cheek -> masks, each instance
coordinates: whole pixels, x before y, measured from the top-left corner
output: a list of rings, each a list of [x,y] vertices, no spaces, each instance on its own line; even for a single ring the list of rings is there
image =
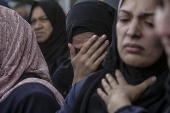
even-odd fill
[[[154,60],[156,60],[161,56],[163,52],[163,48],[161,43],[159,39],[157,38],[159,37],[153,37],[153,38],[149,40],[145,43],[147,48],[148,48],[146,53],[148,56],[148,58],[149,56],[151,61],[152,59],[154,63]]]
[[[46,25],[46,30],[48,37],[50,36],[53,31],[53,28],[51,24],[49,23],[47,24]]]
[[[126,28],[125,27],[119,26],[117,24],[117,29],[116,27],[117,31],[117,46],[119,54],[120,54],[121,50],[122,50],[123,42],[124,40],[125,42],[126,37],[125,39],[126,34],[125,36]]]
[[[78,49],[81,49],[83,47],[83,43],[81,43],[77,44],[73,43],[74,47]]]

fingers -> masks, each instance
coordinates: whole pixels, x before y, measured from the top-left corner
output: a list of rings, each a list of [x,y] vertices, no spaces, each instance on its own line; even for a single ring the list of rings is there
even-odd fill
[[[69,42],[68,46],[70,50],[71,61],[76,55],[76,52],[75,47],[71,44]]]
[[[102,79],[102,82],[101,82],[104,89],[107,94],[109,94],[110,90],[112,90],[111,84],[110,86],[107,81],[105,80],[107,79]]]
[[[100,57],[104,51],[105,51],[109,44],[109,41],[107,40],[95,51],[94,52],[91,57],[91,61],[94,62],[99,58],[100,58]]]
[[[112,88],[116,87],[118,84],[116,80],[110,75],[112,74],[106,74],[106,78],[109,83],[110,84]]]
[[[93,67],[96,67],[96,70],[100,64],[101,64],[105,57],[107,53],[108,52],[105,52],[94,62]]]
[[[84,44],[79,53],[83,55],[84,54],[86,53],[96,40],[98,38],[97,35],[94,35]]]
[[[102,91],[102,89],[98,88],[97,91],[98,94],[102,99],[105,103],[106,105],[107,103],[107,96],[108,98],[107,94]]]
[[[140,94],[144,92],[146,89],[146,88],[155,83],[156,79],[156,77],[154,76],[152,77],[151,77],[146,80],[140,84],[136,86],[136,89],[138,89],[138,93]]]
[[[128,84],[123,75],[119,70],[115,70],[117,71],[115,73],[118,84],[123,85],[124,85]]]
[[[102,35],[102,36],[97,39],[99,40],[96,40],[96,41],[90,48],[87,52],[88,53],[86,53],[88,57],[91,57],[96,50],[103,44],[106,38],[106,35]],[[101,54],[100,53],[100,55],[101,55]]]

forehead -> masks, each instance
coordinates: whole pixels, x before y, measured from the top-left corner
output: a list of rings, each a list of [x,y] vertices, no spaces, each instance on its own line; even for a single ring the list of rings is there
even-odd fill
[[[121,10],[125,10],[134,14],[151,13],[154,13],[155,9],[157,5],[157,1],[155,0],[124,0],[120,8],[120,12]]]
[[[81,33],[76,35],[72,37],[73,41],[73,43],[78,43],[86,41],[92,36],[96,34],[92,32],[84,32],[86,33]]]
[[[43,10],[40,6],[36,6],[33,10],[32,13],[31,18],[38,18],[42,16],[46,16],[45,12]]]

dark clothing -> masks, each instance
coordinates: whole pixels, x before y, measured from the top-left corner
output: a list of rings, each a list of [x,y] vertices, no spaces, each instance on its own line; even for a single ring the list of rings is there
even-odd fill
[[[32,12],[35,7],[39,5],[43,9],[51,24],[53,28],[53,32],[52,33],[48,39],[48,40],[42,43],[38,43],[40,48],[47,63],[51,77],[54,74],[55,70],[59,67],[62,62],[66,60],[69,56],[69,50],[67,44],[66,31],[65,18],[66,18],[64,13],[62,9],[61,8],[58,3],[52,0],[42,0],[40,1],[34,1],[34,2],[31,9],[30,18],[31,19]]]
[[[28,83],[20,86],[10,93],[10,94],[0,105],[0,113],[53,113],[58,110],[60,109],[60,107],[53,94],[48,88],[38,83]]]
[[[165,84],[166,90],[166,97],[169,103],[170,103],[170,74],[169,74]],[[170,112],[170,109],[169,110]]]
[[[75,83],[73,87],[71,89],[64,102],[64,104],[60,110],[55,113],[72,113],[72,110],[75,102],[78,97],[78,96],[83,85],[86,79],[87,78],[83,79],[82,81]]]
[[[146,109],[139,107],[134,106],[130,105],[132,106],[126,106],[121,108],[117,111],[114,113],[149,113]]]
[[[69,59],[65,61],[61,64],[61,65],[56,71],[54,74],[53,79],[53,83],[54,87],[62,94],[63,97],[67,96],[63,93],[67,90],[69,90],[69,87],[71,87],[74,75],[74,74],[71,63],[70,59]]]
[[[164,55],[160,58],[160,60],[156,62],[153,66],[143,69],[129,67],[124,64],[125,63],[120,62],[116,69],[114,66],[117,66],[113,64],[112,65],[114,59],[110,62],[110,67],[108,70],[107,68],[96,73],[95,73],[86,80],[84,84],[76,102],[74,106],[73,112],[76,113],[103,113],[107,113],[106,107],[104,103],[98,95],[96,91],[98,87],[102,88],[101,83],[102,78],[104,78],[107,73],[111,73],[115,78],[115,70],[118,68],[122,72],[126,79],[129,84],[136,85],[142,82],[148,78],[149,77],[155,75],[157,78],[157,82],[153,85],[148,88],[133,104],[134,105],[138,106],[143,107],[152,113],[160,113],[165,110],[165,109],[168,104],[168,103],[165,97],[165,91],[164,84],[166,79],[168,75],[168,68],[166,59]],[[116,58],[112,56],[109,58]],[[109,68],[109,61],[107,65]],[[111,53],[114,55],[116,54]]]
[[[72,37],[77,34],[85,32],[93,32],[100,36],[104,34],[107,36],[107,41],[108,39],[111,43],[112,37],[112,27],[114,19],[115,10],[110,6],[103,2],[99,1],[90,1],[86,2],[81,2],[77,4],[74,5],[69,12],[66,19],[67,36],[69,43],[72,43]],[[64,97],[63,92],[67,90],[72,83],[74,75],[74,74],[70,60],[68,60],[64,62],[55,73],[53,76],[53,81],[54,85]]]
[[[131,105],[130,106],[126,106],[121,108],[117,111],[114,113],[153,113],[151,112],[150,112],[147,110],[143,108]],[[170,106],[165,112],[161,112],[164,113],[170,113]]]

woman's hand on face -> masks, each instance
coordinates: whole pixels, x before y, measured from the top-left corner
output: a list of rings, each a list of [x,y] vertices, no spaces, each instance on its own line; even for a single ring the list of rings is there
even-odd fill
[[[156,81],[156,77],[151,77],[146,80],[140,84],[138,85],[132,86],[134,85],[129,85],[126,81],[124,77],[120,71],[118,70],[117,69],[115,73],[117,81],[109,74],[106,75],[106,79],[102,79],[102,85],[104,89],[104,91],[103,91],[99,88],[98,87],[97,92],[102,99],[105,103],[107,107],[108,112],[111,113],[115,112],[116,111],[120,108],[131,104],[133,102],[145,91],[147,87],[151,85]],[[107,78],[107,82],[106,80]]]
[[[68,45],[70,49],[71,61],[73,67],[74,73],[74,75],[73,84],[83,79],[91,73],[97,70],[104,58],[106,54],[106,49],[108,46],[110,41],[106,40],[106,35],[99,37],[95,35],[94,35],[85,43],[77,55],[76,52],[76,51],[73,45],[69,43]]]

